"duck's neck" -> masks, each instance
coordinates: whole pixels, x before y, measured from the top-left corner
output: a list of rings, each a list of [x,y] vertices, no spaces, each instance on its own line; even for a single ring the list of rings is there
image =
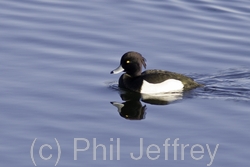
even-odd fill
[[[126,70],[126,73],[132,77],[137,77],[141,75],[141,70],[142,72],[141,67],[141,65],[139,64],[132,64],[134,65],[130,66],[130,68]]]
[[[136,77],[137,77],[141,75],[141,71],[137,71],[132,73],[128,72],[127,73],[128,75],[133,78]]]

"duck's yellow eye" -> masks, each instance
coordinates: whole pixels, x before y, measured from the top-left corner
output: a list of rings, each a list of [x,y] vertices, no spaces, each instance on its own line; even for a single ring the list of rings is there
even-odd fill
[[[130,63],[129,59],[128,61],[127,59],[126,63]]]

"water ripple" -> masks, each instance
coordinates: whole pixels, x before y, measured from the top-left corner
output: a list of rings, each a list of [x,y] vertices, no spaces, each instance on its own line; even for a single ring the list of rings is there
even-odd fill
[[[205,85],[204,89],[201,89],[196,92],[195,92],[197,97],[213,99],[218,99],[216,98],[227,100],[240,101],[244,101],[249,102],[250,100],[250,69],[246,68],[239,68],[237,69],[230,69],[221,71],[217,73],[204,76],[197,80],[205,84]]]

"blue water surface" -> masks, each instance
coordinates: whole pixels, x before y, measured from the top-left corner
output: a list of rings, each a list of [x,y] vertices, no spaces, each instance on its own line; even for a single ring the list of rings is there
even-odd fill
[[[232,167],[249,165],[250,133],[249,134],[250,121],[250,67],[250,2],[246,0],[235,1],[179,0],[163,0],[97,1],[36,0],[9,0],[0,2],[0,90],[1,94],[0,99],[0,163],[5,166],[94,166],[223,166]],[[147,69],[163,69],[188,75],[205,86],[185,93],[177,100],[170,103],[161,103],[161,105],[143,100],[135,94],[121,91],[117,86],[118,75],[109,75],[110,71],[119,65],[120,57],[126,52],[132,50],[139,52],[147,59]],[[130,108],[125,112],[120,113],[110,102],[122,103]]]

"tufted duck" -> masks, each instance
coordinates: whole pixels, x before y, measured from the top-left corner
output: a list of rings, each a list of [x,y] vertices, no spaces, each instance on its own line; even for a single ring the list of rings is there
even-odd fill
[[[142,73],[142,66],[146,69],[146,60],[139,52],[129,51],[123,55],[120,61],[120,66],[115,69],[116,70],[111,71],[111,74],[116,74],[122,72],[126,73],[122,74],[119,80],[119,87],[128,89],[137,92],[148,94],[162,93],[173,92],[180,92],[184,90],[189,90],[201,86],[201,85],[197,83],[192,79],[184,75],[172,72],[160,70],[147,70]]]

